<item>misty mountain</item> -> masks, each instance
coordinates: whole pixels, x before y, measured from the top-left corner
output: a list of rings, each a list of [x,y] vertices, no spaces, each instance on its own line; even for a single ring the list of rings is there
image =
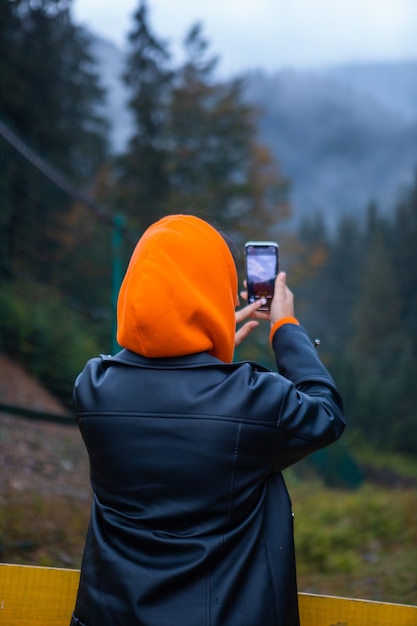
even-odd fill
[[[323,69],[320,73],[340,84],[350,86],[358,92],[372,97],[376,101],[384,105],[387,109],[401,114],[410,121],[415,121],[417,116],[417,61],[404,62],[399,62],[371,64],[367,63],[359,64],[350,64]]]
[[[342,67],[320,72],[280,71],[271,76],[258,71],[247,76],[247,98],[260,109],[259,127],[262,141],[269,146],[284,172],[292,181],[292,200],[295,218],[321,211],[330,227],[341,214],[364,215],[370,203],[375,202],[382,212],[390,212],[398,200],[404,185],[410,184],[417,169],[417,99],[413,99],[413,90],[417,92],[417,63],[411,64],[396,64],[396,69],[403,69],[403,92],[393,66]],[[389,88],[390,82],[396,94],[394,98]]]
[[[259,132],[261,141],[267,145],[277,160],[283,173],[291,182],[291,201],[293,208],[293,222],[320,211],[331,228],[343,213],[363,217],[370,203],[375,202],[383,213],[391,212],[397,203],[403,188],[411,183],[417,170],[417,62],[357,64],[311,71],[283,70],[268,74],[261,71],[251,72],[246,75],[246,97],[259,111]],[[98,61],[98,70],[108,94],[105,112],[112,126],[111,141],[115,152],[122,151],[129,137],[132,119],[127,107],[127,93],[121,77],[124,63],[123,52],[106,40],[94,38],[92,50]]]

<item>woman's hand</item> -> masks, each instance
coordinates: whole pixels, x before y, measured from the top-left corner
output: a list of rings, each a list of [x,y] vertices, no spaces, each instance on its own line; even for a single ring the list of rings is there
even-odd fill
[[[286,272],[280,272],[276,278],[274,290],[274,296],[271,305],[271,311],[258,311],[259,307],[265,304],[265,299],[260,299],[236,312],[236,324],[237,324],[249,318],[253,319],[244,324],[235,334],[235,347],[241,344],[242,342],[259,324],[258,320],[269,320],[272,326],[278,320],[288,316],[294,317],[294,297],[292,291],[286,286]],[[243,299],[247,301],[247,291],[242,291],[240,294]]]
[[[242,342],[259,324],[258,320],[269,320],[270,318],[269,312],[262,311],[258,311],[259,307],[266,302],[262,298],[252,303],[237,311],[235,315],[236,319],[236,324],[239,324],[249,318],[253,318],[236,331],[235,338],[235,347],[241,344]],[[241,292],[241,295],[246,301],[247,297],[247,292]]]
[[[276,278],[274,290],[274,296],[271,303],[270,318],[272,325],[279,320],[285,317],[294,317],[294,297],[292,292],[286,285],[286,272],[280,272]]]

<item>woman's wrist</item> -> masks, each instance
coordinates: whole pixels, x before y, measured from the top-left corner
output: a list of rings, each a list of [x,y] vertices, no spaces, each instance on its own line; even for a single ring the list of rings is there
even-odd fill
[[[286,316],[272,323],[271,321],[270,340],[271,344],[272,343],[272,339],[276,331],[282,326],[286,324],[290,324],[299,325],[299,321],[293,316]]]

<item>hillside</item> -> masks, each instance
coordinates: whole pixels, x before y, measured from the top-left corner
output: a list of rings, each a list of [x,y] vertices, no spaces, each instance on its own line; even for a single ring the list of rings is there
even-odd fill
[[[284,174],[291,179],[292,186],[293,224],[302,217],[318,211],[322,212],[328,225],[332,227],[340,215],[348,213],[361,217],[370,203],[375,201],[384,212],[390,213],[401,195],[402,188],[410,184],[417,166],[417,61],[405,63],[378,63],[328,68],[312,71],[281,70],[269,75],[261,71],[247,73],[247,98],[260,111],[259,124],[260,137],[276,157]],[[109,90],[105,112],[112,126],[111,137],[114,152],[122,151],[130,134],[131,120],[126,104],[127,94],[121,76],[123,69],[123,53],[111,43],[102,39],[94,39],[93,46],[103,84]]]
[[[0,484],[0,498],[29,492],[59,495],[78,495],[83,501],[89,497],[88,462],[80,434],[74,423],[70,419],[68,426],[23,418],[0,411],[0,455],[2,459],[2,470]],[[7,356],[0,353],[0,404],[16,406],[35,411],[70,417],[66,408],[41,384],[20,365]]]

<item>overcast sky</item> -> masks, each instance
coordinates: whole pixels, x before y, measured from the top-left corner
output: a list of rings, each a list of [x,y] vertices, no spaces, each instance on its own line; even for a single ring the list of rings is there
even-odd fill
[[[407,59],[417,60],[417,0],[148,0],[151,27],[156,36],[169,41],[172,53],[176,50],[191,25],[198,21],[203,22],[205,34],[211,45],[211,51],[220,57],[220,71],[229,74],[256,68],[272,70],[284,67],[307,68],[341,63]],[[73,15],[76,21],[96,33],[122,46],[126,43],[126,34],[132,25],[132,16],[140,0],[73,0]]]

